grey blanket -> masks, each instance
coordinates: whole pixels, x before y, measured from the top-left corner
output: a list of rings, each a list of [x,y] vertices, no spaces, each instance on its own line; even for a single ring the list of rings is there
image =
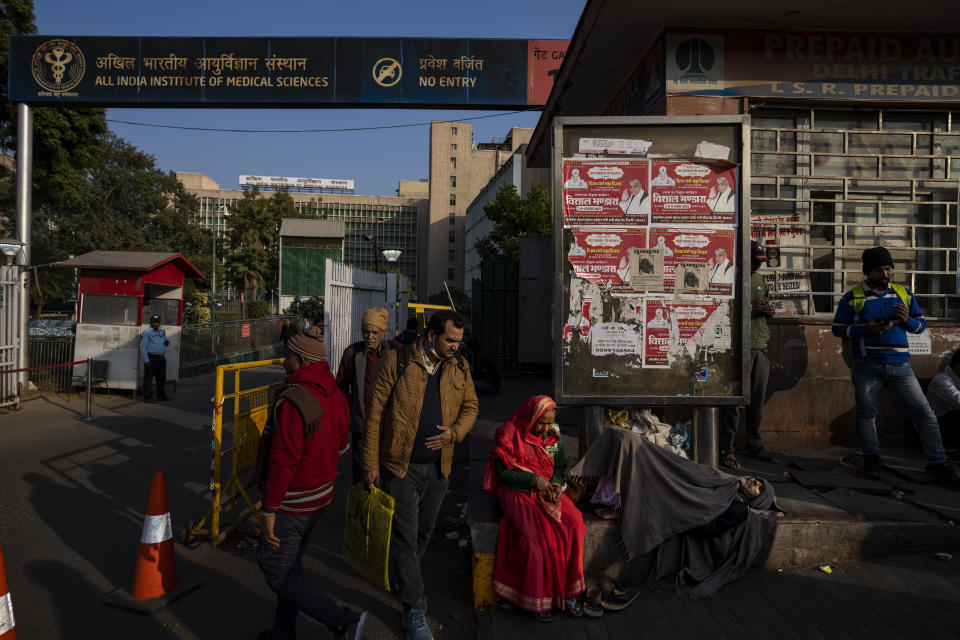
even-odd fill
[[[611,427],[605,430],[580,461],[567,472],[569,476],[591,481],[608,474],[613,479],[619,493],[621,514],[619,537],[627,558],[632,559],[657,549],[656,562],[648,580],[650,586],[676,589],[682,594],[697,598],[710,595],[726,583],[738,578],[744,574],[764,545],[776,519],[776,513],[751,510],[746,521],[719,536],[709,538],[698,535],[695,530],[717,518],[730,506],[738,492],[738,478],[680,457],[645,440],[641,435],[622,428]]]

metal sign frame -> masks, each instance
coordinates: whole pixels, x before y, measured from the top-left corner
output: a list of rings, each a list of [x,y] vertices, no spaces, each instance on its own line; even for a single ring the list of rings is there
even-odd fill
[[[555,281],[554,286],[553,332],[554,397],[561,405],[625,406],[700,406],[707,407],[744,405],[749,403],[750,357],[750,198],[745,194],[750,185],[750,142],[749,115],[730,116],[621,116],[599,117],[558,117],[553,119],[552,146],[553,240]],[[644,127],[685,127],[689,129],[723,126],[734,128],[740,163],[736,190],[739,200],[739,211],[735,235],[737,239],[736,262],[740,274],[739,285],[734,287],[733,316],[730,321],[740,326],[739,353],[739,371],[731,372],[739,383],[740,395],[641,395],[575,395],[565,392],[563,362],[564,341],[561,337],[565,321],[564,288],[564,270],[568,268],[564,247],[563,190],[562,166],[564,155],[565,130],[572,128],[610,128],[610,137],[623,138],[617,131],[629,127],[634,129]],[[640,156],[618,156],[626,160]],[[643,369],[656,375],[657,369]]]

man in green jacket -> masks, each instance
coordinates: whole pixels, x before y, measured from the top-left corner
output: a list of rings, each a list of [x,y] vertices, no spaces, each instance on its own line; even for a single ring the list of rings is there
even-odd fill
[[[751,405],[745,410],[737,407],[726,407],[722,409],[719,448],[719,461],[722,466],[733,469],[739,469],[741,465],[734,454],[734,439],[744,413],[746,414],[747,444],[748,455],[769,462],[774,462],[775,458],[764,446],[760,436],[760,428],[770,368],[767,352],[769,337],[767,318],[774,316],[774,309],[767,298],[768,290],[765,279],[758,271],[767,257],[760,242],[751,241],[751,365],[750,388]]]
[[[390,575],[404,609],[402,625],[409,639],[432,640],[432,635],[425,619],[427,604],[421,566],[447,486],[453,458],[454,443],[462,441],[473,426],[478,413],[478,402],[468,363],[458,354],[464,330],[464,319],[453,311],[439,311],[430,318],[425,336],[414,344],[388,353],[378,371],[364,426],[363,447],[364,481],[369,488],[378,481],[395,500],[390,549]]]

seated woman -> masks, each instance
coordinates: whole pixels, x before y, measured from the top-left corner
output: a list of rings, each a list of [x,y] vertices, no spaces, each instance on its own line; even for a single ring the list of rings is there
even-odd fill
[[[573,617],[580,617],[584,611],[575,598],[585,590],[583,577],[583,545],[585,529],[581,513],[561,490],[565,469],[565,458],[558,427],[554,424],[557,406],[548,396],[534,396],[525,401],[506,422],[499,425],[482,484],[486,491],[497,496],[505,514],[500,523],[494,574],[494,590],[499,596],[523,609],[534,612],[541,621],[551,621],[553,608],[563,608]]]

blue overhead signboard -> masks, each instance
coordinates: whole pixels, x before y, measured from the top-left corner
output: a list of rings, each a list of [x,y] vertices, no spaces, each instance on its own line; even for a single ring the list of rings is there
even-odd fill
[[[273,107],[440,106],[483,108],[543,106],[562,60],[568,41],[498,39],[361,38],[304,38],[21,36],[10,36],[9,101],[36,104],[119,106],[269,106]]]

